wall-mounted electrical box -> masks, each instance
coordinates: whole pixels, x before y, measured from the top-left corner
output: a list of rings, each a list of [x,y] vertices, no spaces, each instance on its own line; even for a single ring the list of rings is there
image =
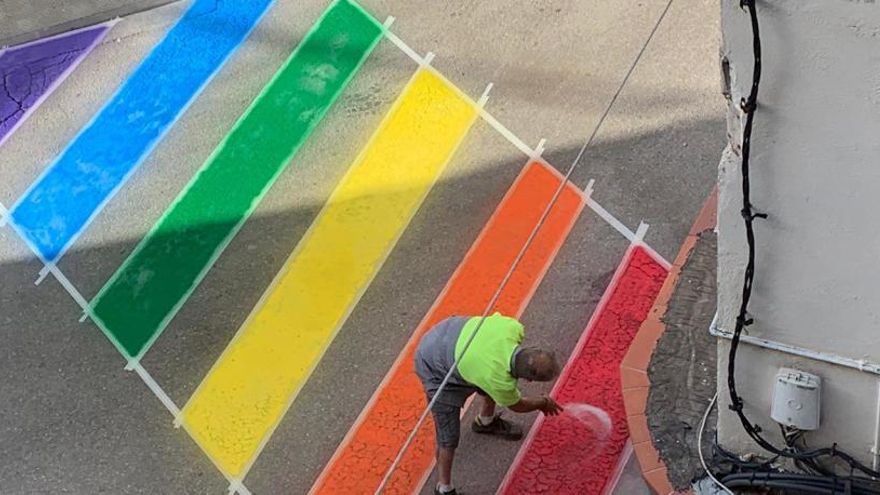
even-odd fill
[[[780,368],[776,376],[771,413],[772,419],[780,424],[802,430],[814,430],[818,428],[820,423],[820,402],[821,378],[813,374],[790,368]]]

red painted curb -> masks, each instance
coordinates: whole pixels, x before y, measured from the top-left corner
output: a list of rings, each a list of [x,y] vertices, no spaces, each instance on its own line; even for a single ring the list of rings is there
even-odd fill
[[[710,194],[690,230],[657,297],[648,317],[641,326],[620,366],[622,393],[635,399],[626,403],[627,424],[632,435],[633,446],[644,478],[654,492],[661,495],[680,494],[692,494],[691,490],[676,492],[668,480],[666,466],[653,445],[645,413],[648,390],[651,384],[646,373],[654,350],[660,337],[666,329],[661,319],[667,309],[669,300],[677,284],[682,267],[696,244],[697,236],[702,232],[715,226],[717,207],[717,186]]]

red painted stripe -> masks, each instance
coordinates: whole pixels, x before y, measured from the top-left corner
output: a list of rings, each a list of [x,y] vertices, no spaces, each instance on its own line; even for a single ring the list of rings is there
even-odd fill
[[[422,387],[413,370],[414,352],[422,335],[435,324],[448,316],[482,314],[561,182],[559,177],[539,163],[529,163],[516,180],[424,319],[414,333],[380,386],[312,488],[311,493],[332,494],[372,494],[378,486],[427,404]],[[509,315],[518,316],[532,295],[583,207],[582,194],[572,186],[566,186],[502,294],[494,310]],[[385,493],[410,493],[419,488],[434,462],[433,424],[429,420],[420,431]]]
[[[629,439],[619,372],[620,364],[642,322],[647,316],[667,274],[667,269],[639,245],[630,247],[553,390],[552,395],[558,402],[567,406],[566,414],[551,418],[539,417],[498,491],[502,494],[600,494],[614,477],[620,457]],[[603,432],[602,422],[579,404],[589,404],[605,411],[612,422],[610,429]]]

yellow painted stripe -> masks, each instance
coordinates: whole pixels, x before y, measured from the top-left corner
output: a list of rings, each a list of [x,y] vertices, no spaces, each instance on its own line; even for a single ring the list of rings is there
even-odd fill
[[[477,110],[472,102],[464,100],[458,91],[427,69],[419,69],[363,150],[259,303],[182,411],[182,424],[230,477],[240,479],[246,472],[393,247],[476,118]]]

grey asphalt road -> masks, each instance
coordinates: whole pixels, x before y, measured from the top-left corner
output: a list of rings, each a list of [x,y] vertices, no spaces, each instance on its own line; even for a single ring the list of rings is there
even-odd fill
[[[67,1],[47,0],[0,0],[0,46],[14,45],[102,22],[115,18],[127,16],[176,1],[177,0],[71,0]]]
[[[33,282],[41,266],[8,229],[0,229],[0,484],[12,493],[225,493],[225,480],[135,376],[123,370],[124,361],[91,322],[78,323],[79,309],[52,277],[36,287]],[[489,81],[495,84],[486,108],[529,145],[546,138],[546,158],[565,171],[604,111],[665,6],[666,0],[576,0],[416,2],[400,0],[363,0],[363,5],[378,18],[395,15],[394,31],[419,52],[436,52],[435,66],[468,94],[477,97]],[[527,158],[485,123],[478,122],[329,349],[244,482],[255,493],[305,493],[374,391]],[[717,65],[718,4],[711,0],[676,0],[572,178],[581,188],[594,178],[594,198],[633,230],[641,220],[650,224],[646,242],[671,260],[713,183],[725,133]],[[310,139],[142,362],[179,405],[185,402],[246,317],[415,68],[413,62],[384,40]],[[258,27],[59,264],[87,298],[95,294],[172,201],[325,8],[327,0],[279,0]],[[11,205],[105,101],[189,4],[182,1],[127,16],[0,150],[0,203]],[[581,216],[522,318],[533,342],[548,344],[567,356],[587,322],[626,247],[626,240],[589,210]],[[0,39],[21,39],[116,12],[142,10],[146,2],[69,1],[61,9],[44,0],[0,0]],[[466,433],[456,469],[457,483],[469,494],[493,493],[519,446],[492,442],[489,449]],[[644,491],[634,466],[628,466],[620,493]],[[534,417],[520,418],[527,427]]]

